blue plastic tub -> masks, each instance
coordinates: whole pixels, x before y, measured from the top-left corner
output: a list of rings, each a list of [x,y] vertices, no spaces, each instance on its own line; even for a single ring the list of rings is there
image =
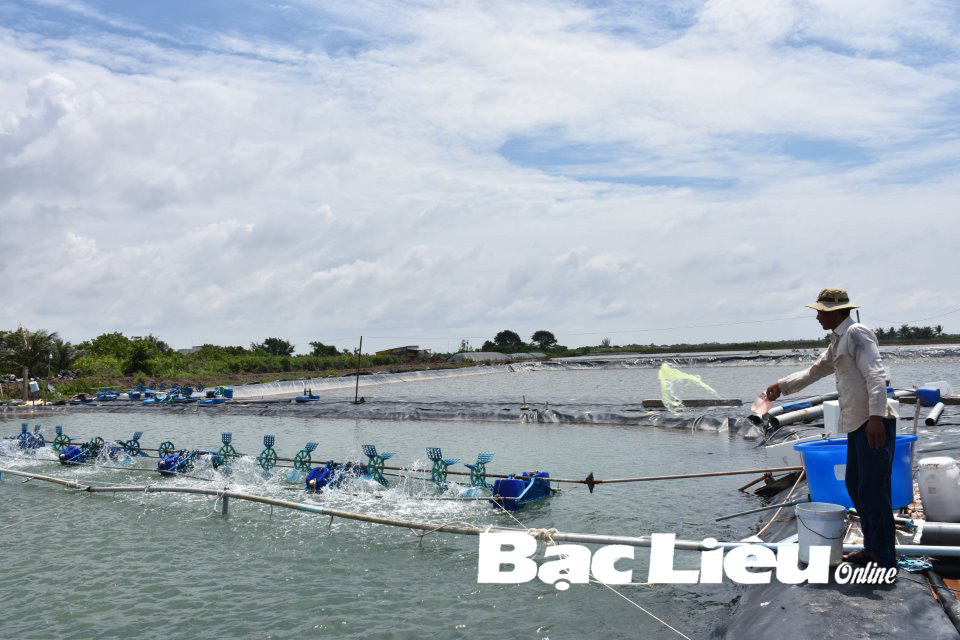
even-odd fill
[[[794,449],[800,452],[807,478],[812,501],[839,504],[852,509],[853,504],[846,489],[845,482],[847,447],[847,438],[829,438],[798,443],[794,445]],[[918,438],[914,434],[897,434],[892,476],[892,506],[896,509],[910,504],[913,500],[912,456],[914,443]]]

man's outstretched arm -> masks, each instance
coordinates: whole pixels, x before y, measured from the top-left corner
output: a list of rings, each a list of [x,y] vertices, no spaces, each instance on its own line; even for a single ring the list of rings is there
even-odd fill
[[[779,380],[767,388],[767,398],[771,401],[775,400],[782,394],[791,394],[834,372],[832,360],[825,350],[810,367],[802,371],[791,374]]]

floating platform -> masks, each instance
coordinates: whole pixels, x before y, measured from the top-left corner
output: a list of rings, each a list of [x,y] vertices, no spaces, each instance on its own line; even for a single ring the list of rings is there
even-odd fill
[[[739,399],[723,399],[719,398],[713,399],[708,398],[706,399],[701,399],[681,400],[682,404],[686,407],[738,407],[742,405],[743,401]],[[645,399],[641,403],[644,408],[653,409],[664,409],[666,408],[662,400],[658,399]]]
[[[945,405],[960,405],[960,396],[940,396],[939,401]],[[916,396],[904,396],[897,399],[902,404],[916,404]]]

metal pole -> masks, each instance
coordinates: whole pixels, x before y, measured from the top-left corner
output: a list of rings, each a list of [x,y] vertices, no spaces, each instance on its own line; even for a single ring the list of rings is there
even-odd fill
[[[803,503],[810,502],[810,497],[808,497],[776,504],[770,505],[715,518],[715,522],[723,521],[737,517],[774,509],[792,506]]]
[[[47,403],[47,395],[51,374],[51,370],[53,357],[53,353],[48,353],[47,365],[47,379],[45,383],[44,382],[43,395],[44,405],[48,404]]]
[[[917,434],[918,432],[919,419],[921,406],[920,399],[919,395],[916,392],[917,387],[914,384],[915,406],[915,413],[913,427],[913,434]]]
[[[783,467],[725,471],[670,475],[598,480],[593,479],[592,473],[584,480],[568,480],[557,478],[548,478],[554,482],[564,482],[583,483],[591,487],[598,484],[629,483],[636,482],[711,477],[757,473],[770,473],[784,471],[798,471],[803,470],[803,466],[787,466]]]
[[[359,378],[360,372],[361,357],[362,347],[362,341],[364,337],[360,336],[360,342],[359,347],[357,353],[357,369],[356,374],[355,397],[354,404],[359,404],[358,397]]]

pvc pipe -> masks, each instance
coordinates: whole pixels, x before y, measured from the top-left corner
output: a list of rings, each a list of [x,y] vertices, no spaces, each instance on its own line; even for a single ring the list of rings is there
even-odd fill
[[[781,414],[784,412],[783,405],[779,405],[771,408],[764,416],[768,419]]]
[[[821,405],[826,401],[837,400],[839,396],[838,392],[831,393],[813,397],[808,400],[811,407],[815,407]],[[763,416],[768,419],[779,416],[784,413],[784,407],[793,403],[785,403],[784,405],[780,405],[772,408]]]
[[[840,397],[838,392],[832,392],[832,393],[820,395],[815,397],[810,400],[812,406],[817,406],[822,404],[827,401],[831,401],[836,400]]]
[[[923,523],[921,538],[921,543],[926,544],[955,545],[960,545],[960,523],[928,522]]]
[[[936,425],[942,415],[944,408],[944,402],[939,402],[932,408],[928,414],[925,420],[925,426],[932,426]]]
[[[778,416],[774,416],[770,418],[770,425],[776,428],[799,422],[808,422],[823,417],[823,405],[819,406],[814,406]]]

